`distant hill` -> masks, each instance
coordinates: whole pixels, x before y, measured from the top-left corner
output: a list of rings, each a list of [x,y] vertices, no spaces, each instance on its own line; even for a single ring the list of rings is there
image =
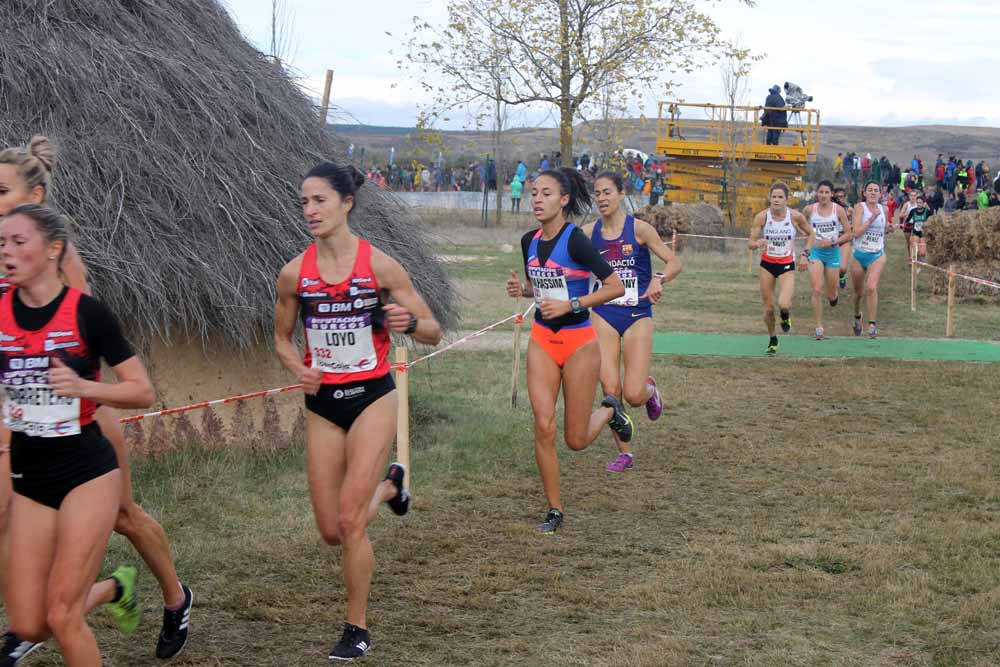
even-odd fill
[[[846,153],[852,150],[862,153],[871,152],[875,158],[885,155],[893,162],[907,165],[914,154],[919,154],[925,163],[933,164],[937,154],[954,155],[975,161],[986,160],[994,170],[1000,165],[1000,128],[945,126],[925,126],[895,127],[821,126],[819,154],[833,159],[838,152]],[[390,147],[395,146],[397,156],[405,156],[418,147],[427,148],[426,144],[420,144],[415,128],[381,127],[357,125],[335,125],[332,130],[345,139],[364,146],[376,155],[387,154]],[[551,154],[559,148],[559,133],[557,128],[518,128],[504,132],[505,143],[512,159],[523,159],[528,165],[535,165],[542,153]],[[492,139],[489,132],[450,131],[439,133],[448,152],[454,155],[473,157],[485,155],[490,149]],[[621,134],[627,147],[654,153],[657,123],[655,119],[645,121],[635,119],[622,122]],[[576,148],[595,152],[592,128],[584,124],[576,127]]]

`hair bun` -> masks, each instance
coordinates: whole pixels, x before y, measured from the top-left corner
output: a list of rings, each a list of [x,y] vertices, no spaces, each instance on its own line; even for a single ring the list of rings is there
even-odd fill
[[[359,188],[363,185],[366,180],[366,176],[354,166],[352,164],[349,168],[355,187]]]
[[[54,169],[56,161],[56,153],[55,148],[47,137],[40,135],[34,135],[27,146],[27,151],[28,155],[36,159],[51,173]]]

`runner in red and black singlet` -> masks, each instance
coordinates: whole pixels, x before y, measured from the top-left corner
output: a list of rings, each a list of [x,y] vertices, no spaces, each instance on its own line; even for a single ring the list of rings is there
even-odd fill
[[[406,471],[400,463],[391,464],[383,481],[378,482],[396,432],[397,412],[395,386],[389,371],[390,332],[406,334],[422,344],[438,344],[443,331],[399,263],[350,231],[347,223],[365,178],[355,167],[324,163],[311,170],[302,184],[302,211],[315,242],[282,269],[277,282],[278,297],[275,314],[275,345],[280,362],[303,383],[307,418],[307,468],[313,511],[321,535],[329,545],[343,545],[342,566],[347,596],[347,619],[340,641],[331,649],[330,659],[348,660],[366,655],[372,644],[365,617],[374,566],[374,553],[366,531],[384,501],[398,516],[407,513],[410,501],[404,482]],[[292,339],[298,318],[305,328],[305,350],[302,354]]]
[[[100,406],[94,416],[103,434],[114,447],[122,480],[120,505],[115,531],[125,536],[144,560],[160,586],[164,607],[162,626],[154,653],[161,659],[169,659],[179,654],[187,643],[193,595],[189,588],[180,583],[173,561],[170,544],[162,526],[136,503],[133,497],[128,447],[118,416],[110,406]],[[56,163],[55,149],[46,137],[34,136],[27,146],[6,148],[0,152],[0,215],[4,215],[14,208],[24,204],[45,204],[52,185],[52,173]],[[65,255],[60,264],[60,275],[64,283],[86,295],[90,294],[86,269],[73,243],[67,240]],[[0,665],[19,659],[38,648],[7,631],[0,647]],[[6,529],[11,493],[8,456],[0,454],[0,536]],[[9,540],[0,539],[0,575],[5,576]],[[9,438],[9,433],[0,426],[0,437],[5,443]]]
[[[787,185],[777,181],[771,186],[769,195],[770,207],[756,215],[752,224],[748,247],[752,249],[762,248],[759,276],[760,290],[764,307],[764,319],[769,335],[768,354],[776,354],[779,340],[775,334],[774,292],[777,285],[782,332],[788,333],[791,326],[790,310],[794,289],[795,257],[794,241],[797,231],[807,237],[801,264],[803,271],[815,239],[815,233],[812,227],[801,213],[788,208],[789,189]]]
[[[18,206],[0,221],[0,249],[11,288],[0,299],[0,385],[3,391],[3,421],[11,432],[10,462],[13,491],[9,536],[13,543],[6,586],[6,606],[13,636],[32,645],[54,635],[68,665],[101,665],[100,651],[84,617],[87,611],[108,602],[123,632],[135,631],[140,612],[135,597],[135,567],[118,568],[112,578],[93,585],[119,511],[122,481],[116,454],[94,418],[100,404],[124,408],[144,408],[152,404],[154,395],[147,373],[123,336],[113,315],[101,303],[63,284],[60,269],[68,241],[67,220],[50,209],[36,205]],[[102,358],[112,367],[119,382],[111,384],[99,381]]]

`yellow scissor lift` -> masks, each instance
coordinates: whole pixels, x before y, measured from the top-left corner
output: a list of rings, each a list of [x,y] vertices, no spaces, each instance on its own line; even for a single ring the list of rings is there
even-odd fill
[[[788,128],[769,128],[760,124],[759,119],[765,107],[735,106],[660,102],[656,153],[666,157],[664,201],[686,203],[710,203],[728,213],[730,203],[735,196],[735,219],[730,222],[739,226],[748,226],[754,213],[768,207],[768,187],[776,180],[785,181],[793,192],[792,203],[797,203],[796,193],[804,192],[806,164],[816,159],[819,146],[819,110],[785,108],[789,122]],[[768,129],[782,129],[778,145],[768,145],[765,140]]]

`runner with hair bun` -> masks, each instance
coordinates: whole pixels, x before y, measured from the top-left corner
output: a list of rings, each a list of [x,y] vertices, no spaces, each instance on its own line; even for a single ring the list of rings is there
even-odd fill
[[[791,328],[790,309],[794,291],[795,255],[794,243],[797,231],[808,237],[801,258],[806,262],[815,240],[815,232],[801,213],[788,207],[789,188],[784,182],[774,182],[769,191],[770,207],[756,215],[752,224],[748,244],[749,249],[763,248],[759,276],[759,283],[764,309],[764,319],[769,335],[769,341],[766,351],[770,356],[777,353],[778,339],[775,333],[774,292],[777,286],[781,329],[786,334]]]
[[[4,393],[3,421],[10,434],[8,483],[12,483],[8,536],[13,545],[6,564],[5,599],[12,636],[36,646],[54,634],[67,665],[95,667],[102,664],[100,651],[85,615],[100,604],[109,604],[123,633],[135,632],[140,614],[135,587],[136,569],[119,567],[110,579],[94,584],[119,512],[123,479],[115,449],[103,435],[94,415],[101,404],[130,409],[149,407],[155,398],[146,370],[123,335],[114,315],[102,303],[64,284],[60,267],[68,248],[69,226],[64,216],[37,204],[25,204],[8,211],[0,223],[0,242],[9,288],[0,299],[0,387]],[[100,381],[102,359],[113,369],[117,383]],[[17,664],[25,651],[12,651],[1,658],[8,664]]]
[[[648,418],[655,422],[663,412],[662,398],[654,378],[649,374],[653,335],[652,305],[658,302],[663,292],[663,284],[674,279],[682,270],[681,261],[663,241],[652,226],[625,213],[621,206],[625,198],[624,183],[620,175],[608,171],[598,175],[595,181],[595,196],[600,216],[596,221],[583,226],[582,230],[622,280],[626,291],[624,296],[593,308],[595,325],[601,349],[601,384],[604,393],[626,401],[633,407],[645,405]],[[623,472],[633,467],[634,459],[630,443],[624,442],[612,431],[619,451],[617,458],[606,467],[609,472]],[[662,278],[653,274],[650,253],[655,254],[667,264]],[[621,368],[624,362],[624,382]]]
[[[616,397],[607,394],[596,412],[591,410],[601,366],[601,353],[588,309],[626,295],[622,281],[577,226],[565,220],[569,217],[580,217],[588,210],[591,201],[586,182],[577,171],[567,168],[543,171],[532,184],[532,210],[541,227],[527,233],[520,239],[528,284],[523,284],[513,270],[506,284],[509,297],[532,296],[537,306],[527,354],[527,382],[535,423],[535,454],[549,508],[545,519],[536,529],[542,533],[553,533],[561,528],[564,519],[556,441],[556,404],[561,387],[564,400],[564,439],[571,450],[583,450],[599,436],[605,425],[609,425],[625,443],[632,439],[633,423]],[[603,283],[594,293],[589,289],[592,274]]]
[[[175,657],[185,648],[188,639],[190,614],[193,602],[193,592],[179,581],[167,536],[161,525],[134,501],[128,447],[118,416],[110,406],[98,406],[94,417],[103,435],[113,445],[121,474],[122,488],[120,505],[114,530],[128,539],[147,565],[160,586],[164,605],[163,620],[155,651],[157,658],[164,659]],[[5,215],[18,206],[28,204],[46,204],[52,189],[52,177],[56,164],[56,149],[46,137],[34,136],[26,147],[9,147],[0,152],[0,215]],[[86,269],[73,242],[67,239],[64,257],[60,265],[60,277],[66,285],[86,295],[90,295]],[[12,665],[39,646],[7,631],[0,649],[0,667]],[[0,452],[0,535],[6,532],[11,495],[10,457]],[[9,545],[7,539],[1,539],[0,546],[0,575],[6,576]],[[0,427],[0,437],[6,442],[10,433]],[[0,291],[5,291],[7,284],[0,280]]]
[[[301,185],[301,208],[314,242],[281,270],[277,283],[278,297],[275,310],[275,343],[278,359],[303,384],[307,421],[307,470],[311,500],[318,529],[326,544],[343,546],[342,567],[347,595],[347,618],[341,638],[328,655],[331,660],[351,660],[364,656],[372,646],[366,614],[375,561],[367,530],[384,501],[397,516],[407,514],[411,498],[404,486],[405,468],[394,462],[380,481],[397,428],[397,397],[389,363],[390,332],[409,335],[418,342],[435,346],[442,338],[442,330],[401,264],[351,232],[348,223],[366,177],[353,167],[324,162],[311,170]],[[293,341],[297,318],[301,320],[306,334],[304,356]]]

